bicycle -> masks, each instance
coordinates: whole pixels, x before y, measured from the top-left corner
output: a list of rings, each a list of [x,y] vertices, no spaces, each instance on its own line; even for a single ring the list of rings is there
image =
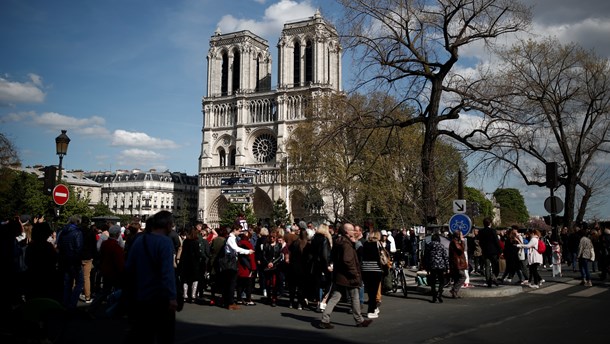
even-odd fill
[[[407,281],[406,276],[404,270],[404,260],[395,259],[390,270],[392,277],[392,292],[395,293],[401,288],[404,297],[408,297]]]

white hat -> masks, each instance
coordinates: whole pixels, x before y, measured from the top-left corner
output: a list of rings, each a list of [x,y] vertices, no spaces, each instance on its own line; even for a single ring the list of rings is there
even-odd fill
[[[384,236],[388,236],[388,232],[385,230],[381,230],[381,235]]]

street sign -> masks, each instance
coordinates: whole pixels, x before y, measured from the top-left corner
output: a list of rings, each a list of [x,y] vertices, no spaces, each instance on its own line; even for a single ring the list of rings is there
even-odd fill
[[[52,192],[53,199],[56,204],[60,206],[66,204],[69,198],[69,190],[67,186],[63,184],[59,184],[54,187],[54,188]]]
[[[453,210],[454,214],[464,214],[466,211],[466,200],[461,199],[459,200],[454,200],[452,204],[453,204]]]
[[[240,204],[245,204],[250,203],[250,197],[230,197],[228,202]]]
[[[557,214],[563,211],[564,205],[562,201],[559,197],[555,196],[552,196],[545,199],[544,204],[545,210],[546,210],[551,214]]]
[[[245,174],[251,174],[260,175],[261,173],[260,169],[244,167],[240,167],[240,173]]]
[[[451,233],[453,233],[460,230],[465,237],[470,231],[472,227],[472,221],[467,215],[463,214],[456,214],[451,217],[449,224],[449,229]]]
[[[242,194],[251,194],[253,191],[253,189],[222,189],[221,192],[223,194],[235,195]]]
[[[230,178],[221,178],[221,185],[250,185],[254,182],[252,177],[232,177]]]

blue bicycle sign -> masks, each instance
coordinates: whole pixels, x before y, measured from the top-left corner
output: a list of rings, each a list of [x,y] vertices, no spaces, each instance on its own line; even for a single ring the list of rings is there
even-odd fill
[[[463,214],[456,214],[451,217],[449,224],[449,229],[451,233],[459,231],[465,236],[469,233],[472,227],[472,221],[467,215]]]

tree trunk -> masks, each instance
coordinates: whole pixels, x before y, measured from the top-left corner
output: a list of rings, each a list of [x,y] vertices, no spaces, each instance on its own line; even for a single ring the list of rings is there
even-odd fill
[[[574,221],[575,197],[576,193],[577,177],[572,173],[568,173],[567,182],[564,186],[565,186],[564,214],[563,218],[564,226],[572,228]]]
[[[422,180],[423,206],[425,217],[425,224],[437,224],[438,211],[437,206],[436,180],[434,156],[435,148],[435,144],[438,137],[438,110],[440,106],[440,100],[442,92],[442,82],[445,74],[442,70],[431,81],[431,93],[430,102],[427,109],[427,116],[425,120],[425,125],[424,138],[422,146],[422,158],[421,162]]]

